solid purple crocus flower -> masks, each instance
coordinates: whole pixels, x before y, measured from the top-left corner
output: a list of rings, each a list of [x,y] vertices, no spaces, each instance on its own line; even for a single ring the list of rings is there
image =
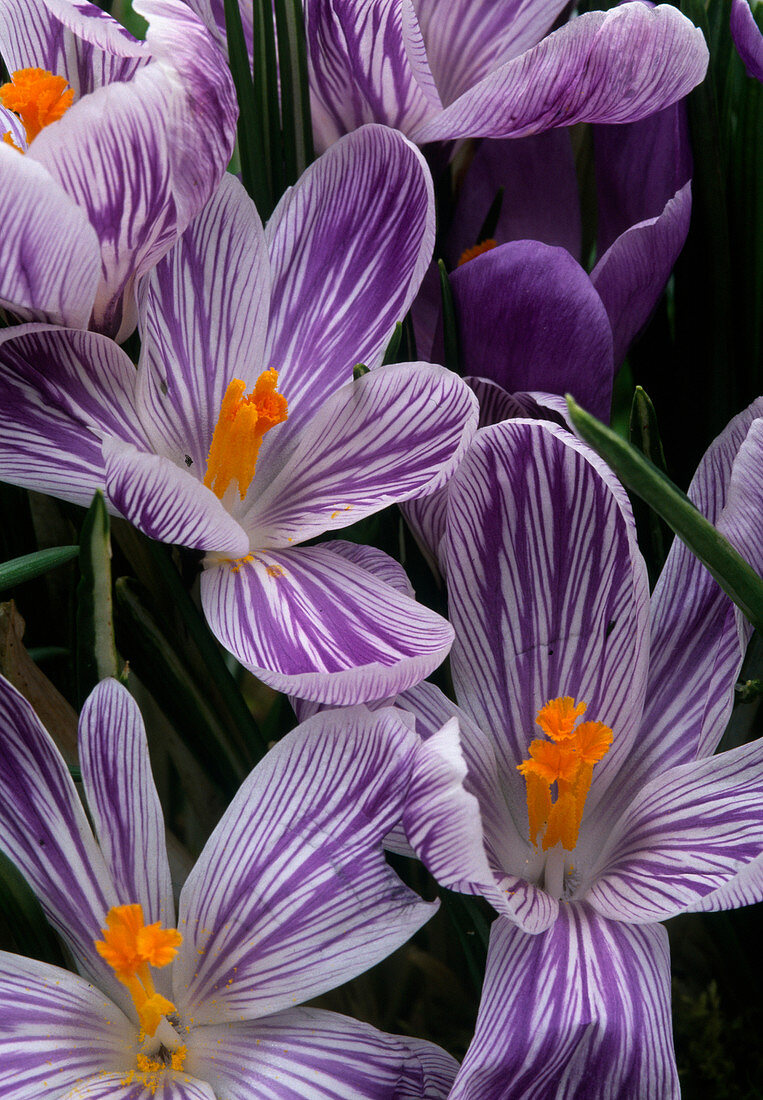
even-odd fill
[[[98,334],[26,324],[0,336],[0,477],[85,504],[100,487],[112,507],[151,537],[205,552],[200,596],[209,624],[221,642],[264,681],[279,689],[337,705],[394,694],[416,683],[439,664],[450,649],[452,630],[446,621],[389,586],[332,544],[298,545],[324,532],[344,527],[392,503],[438,490],[452,474],[476,427],[477,400],[458,377],[433,364],[379,365],[395,323],[407,310],[432,253],[434,230],[432,184],[419,151],[398,133],[382,127],[367,127],[332,147],[283,198],[263,233],[254,205],[231,175],[179,243],[138,285],[142,353],[137,370],[118,346]],[[373,369],[353,382],[353,366],[360,360]]]
[[[82,780],[94,833],[63,759],[27,701],[0,677],[0,845],[24,874],[76,962],[80,974],[0,951],[0,1086],[4,1100],[43,1096],[48,1100],[252,1100],[266,1096],[279,1100],[433,1100],[445,1097],[458,1067],[451,1057],[431,1043],[387,1034],[345,1016],[302,1004],[367,969],[404,943],[437,909],[404,886],[385,861],[382,836],[401,815],[409,788],[438,789],[437,761],[396,711],[359,708],[317,716],[278,743],[247,779],[209,840],[180,892],[177,917],[166,850],[163,816],[152,777],[142,717],[129,693],[114,681],[101,682],[84,705],[79,728]]]
[[[755,19],[748,0],[732,0],[730,22],[732,38],[749,76],[763,83],[763,34]]]
[[[305,0],[315,137],[322,147],[365,122],[379,121],[400,129],[419,144],[469,137],[518,137],[580,122],[624,123],[645,117],[685,96],[705,76],[708,54],[702,33],[672,7],[627,3],[606,12],[594,11],[575,18],[553,33],[548,33],[566,6],[559,1],[520,4],[509,0],[367,0]]]
[[[400,705],[416,715],[419,733],[438,730],[446,717],[458,714],[468,773],[465,785],[479,799],[483,827],[457,813],[438,838],[439,879],[453,889],[484,895],[497,910],[476,1033],[450,1096],[478,1100],[589,1096],[593,1080],[597,1096],[678,1097],[670,1021],[669,954],[662,921],[687,910],[725,908],[763,898],[763,739],[713,756],[731,711],[734,687],[751,629],[699,561],[676,540],[651,600],[626,493],[609,469],[563,426],[538,420],[515,419],[479,431],[450,488],[444,541],[450,614],[456,633],[451,662],[459,710],[432,685],[421,685],[402,695]],[[758,569],[761,565],[760,472],[763,456],[763,398],[731,422],[701,463],[690,492],[697,505]],[[427,860],[427,846],[409,834],[410,844]],[[454,866],[443,874],[449,844]]]
[[[95,330],[123,340],[135,328],[134,280],[150,269],[171,246],[211,196],[227,167],[235,138],[237,109],[231,75],[205,27],[181,0],[146,0],[135,7],[149,21],[146,42],[137,41],[116,21],[86,0],[0,0],[0,52],[14,79],[0,91],[0,147],[2,237],[0,241],[0,304],[20,318]],[[37,104],[55,78],[71,86],[39,132]]]

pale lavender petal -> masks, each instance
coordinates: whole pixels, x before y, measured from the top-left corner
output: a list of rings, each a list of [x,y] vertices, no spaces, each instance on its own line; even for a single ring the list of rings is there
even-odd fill
[[[364,570],[376,575],[387,585],[412,599],[416,596],[403,566],[388,554],[373,546],[336,539],[323,543],[323,548],[354,563]]]
[[[267,328],[270,279],[268,258],[262,227],[255,206],[235,177],[227,173],[214,195],[171,250],[137,285],[142,351],[138,374],[138,396],[142,417],[150,431],[156,450],[179,462],[191,459],[190,470],[202,478],[225,390],[234,377],[242,379],[250,392],[262,368],[262,357]]]
[[[94,1078],[82,1081],[76,1085],[74,1089],[60,1097],[60,1100],[218,1100],[207,1082],[193,1079],[184,1073],[176,1074],[166,1074],[157,1083],[146,1084],[139,1078],[134,1083],[130,1083],[130,1073],[123,1071],[119,1073],[103,1073]]]
[[[123,516],[150,537],[168,543],[221,554],[234,559],[249,553],[249,537],[212,491],[184,469],[177,466],[166,457],[158,456],[112,438],[104,441],[103,452],[105,467],[104,482],[109,501]]]
[[[378,126],[365,127],[336,143],[304,173],[297,184],[281,200],[266,228],[273,277],[270,328],[266,365],[279,370],[279,387],[289,402],[289,419],[280,429],[282,441],[305,424],[331,393],[352,378],[352,367],[359,361],[370,367],[378,365],[395,325],[407,312],[430,260],[434,242],[434,210],[431,177],[419,152],[397,132]]]
[[[614,242],[597,263],[591,274],[591,282],[600,296],[610,320],[614,342],[614,360],[616,366],[622,362],[633,339],[647,322],[665,286],[688,233],[691,213],[691,183],[686,183],[668,202],[659,216],[632,226]]]
[[[53,742],[37,718],[30,704],[6,681],[0,677],[0,728],[2,732],[0,759],[0,846],[23,874],[40,901],[51,923],[62,934],[86,974],[97,979],[98,985],[110,992],[120,988],[112,972],[99,957],[94,946],[109,907],[117,904],[116,893],[65,764]]]
[[[528,240],[502,244],[459,267],[450,275],[465,374],[491,379],[509,392],[535,390],[561,394],[568,392],[600,419],[609,420],[613,371],[612,334],[606,310],[584,270],[565,249]]]
[[[527,835],[525,785],[516,769],[538,731],[535,714],[550,699],[566,695],[588,704],[587,719],[603,722],[614,731],[613,747],[595,771],[587,807],[594,806],[627,754],[639,727],[646,680],[648,649],[648,592],[644,563],[638,551],[629,504],[620,484],[600,460],[566,431],[548,422],[515,420],[480,430],[450,487],[446,539],[450,617],[456,633],[451,663],[459,703],[494,740],[505,792],[519,835]]]
[[[146,924],[159,921],[166,927],[174,927],[175,910],[164,833],[164,819],[152,775],[144,724],[137,705],[125,688],[114,680],[106,680],[98,684],[85,703],[80,716],[79,741],[82,780],[89,810],[120,904],[142,904]]]
[[[564,8],[563,0],[481,0],[450,0],[446,6],[436,0],[414,0],[424,36],[431,67],[444,102],[449,104],[497,67],[535,45],[548,31]]]
[[[252,560],[233,566],[224,563],[204,571],[201,578],[201,600],[208,623],[220,642],[267,684],[281,691],[321,702],[342,705],[390,697],[426,677],[447,656],[454,632],[444,619],[395,590],[370,573],[321,546],[252,554]]]
[[[360,708],[318,714],[278,743],[249,776],[207,844],[181,893],[179,926],[185,938],[172,969],[176,1003],[200,1024],[257,1018],[304,1001],[353,977],[389,954],[433,914],[434,907],[408,890],[391,870],[383,857],[382,838],[401,815],[419,741],[391,709],[372,713]]]
[[[31,158],[3,143],[0,147],[0,173],[4,182],[0,196],[0,220],[4,229],[0,238],[0,305],[12,311],[17,317],[79,328],[87,328],[100,275],[100,260],[98,239],[86,216],[65,193],[49,173]]]
[[[539,45],[503,65],[460,96],[438,116],[415,129],[410,136],[419,143],[463,137],[517,137],[579,122],[617,123],[635,121],[669,105],[686,95],[705,75],[709,55],[702,32],[667,3],[653,8],[639,2],[622,4],[606,13],[595,11],[580,16],[541,41]]]
[[[101,452],[103,437],[113,436],[142,448],[149,446],[134,409],[135,368],[116,344],[98,334],[29,324],[0,332],[0,404],[3,410],[3,431],[0,437],[0,476],[6,480],[88,506],[96,489],[104,486],[104,465]]]
[[[329,530],[345,527],[393,503],[434,492],[448,480],[459,463],[476,428],[478,406],[473,394],[453,372],[432,364],[412,363],[383,366],[334,392],[293,440],[294,448],[281,472],[258,493],[264,479],[255,477],[251,504],[241,522],[250,532],[253,545],[276,548],[303,541]]]
[[[0,1033],[0,1092],[5,1100],[27,1100],[31,1097],[59,1097],[84,1078],[111,1071],[120,1071],[123,1078],[137,1047],[137,1028],[105,994],[80,977],[60,968],[0,951],[0,1017],[3,1023]]]
[[[732,0],[730,22],[732,38],[749,76],[763,83],[763,35],[753,16],[748,0]]]
[[[602,916],[639,923],[665,920],[732,880],[738,871],[763,853],[763,739],[707,759],[685,764],[655,777],[635,798],[609,834],[597,864],[586,878],[593,884],[586,890],[588,882],[580,883],[581,894]]]
[[[475,1035],[450,1094],[451,1100],[504,1100],[507,1082],[511,1082],[510,1100],[584,1100],[592,1096],[592,1084],[598,1097],[679,1099],[680,1093],[673,1046],[670,1006],[670,970],[667,934],[661,926],[632,927],[603,919],[578,903],[561,907],[558,921],[544,935],[528,936],[500,917],[493,925],[486,974]]]
[[[85,0],[3,0],[0,4],[0,52],[9,71],[32,67],[39,67],[66,78],[78,98],[105,84],[129,80],[149,56],[145,43],[137,41],[123,26],[99,8]]]
[[[256,1021],[195,1028],[189,1038],[187,1068],[211,1083],[217,1096],[236,1100],[360,1100],[444,1100],[458,1068],[455,1060],[434,1045],[406,1037],[387,1035],[364,1023],[316,1008],[295,1008]]]
[[[717,890],[705,895],[698,901],[688,907],[688,911],[714,912],[756,904],[763,901],[763,856],[759,856],[747,864],[731,879]]]
[[[367,123],[382,123],[406,133],[442,107],[427,61],[425,48],[411,0],[327,0],[308,0],[305,7],[311,93],[314,106],[314,130],[318,147],[324,150],[342,135]]]

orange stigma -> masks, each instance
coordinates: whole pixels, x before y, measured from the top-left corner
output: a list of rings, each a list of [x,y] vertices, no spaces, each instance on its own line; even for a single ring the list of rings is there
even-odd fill
[[[175,1005],[156,991],[149,967],[161,968],[173,961],[183,937],[176,929],[163,929],[159,922],[145,926],[141,904],[130,904],[110,908],[106,918],[107,927],[101,930],[104,937],[103,941],[95,941],[96,950],[115,972],[116,977],[129,989],[142,1027],[147,1036],[153,1036],[163,1018],[175,1010]]]
[[[584,702],[576,703],[570,696],[551,700],[539,710],[535,720],[550,740],[534,739],[529,746],[529,758],[517,766],[525,778],[531,843],[537,845],[539,832],[545,826],[542,847],[545,852],[559,843],[569,852],[575,848],[586,799],[591,784],[593,768],[609,750],[613,737],[612,730],[600,722],[583,722],[575,728],[575,723],[588,707]],[[556,783],[556,799],[552,801],[551,787]]]
[[[74,90],[68,87],[67,79],[38,68],[31,68],[14,71],[10,82],[0,86],[0,103],[9,110],[18,115],[25,127],[27,142],[31,143],[44,127],[60,119],[73,102]],[[3,140],[17,148],[10,134],[5,133]]]
[[[478,256],[497,247],[497,243],[495,239],[489,238],[465,250],[461,255],[456,266],[459,267],[472,260]]]
[[[204,483],[222,500],[232,480],[237,482],[241,501],[245,497],[254,475],[259,449],[263,436],[271,428],[287,419],[288,411],[286,398],[277,392],[278,372],[270,368],[260,375],[250,395],[245,395],[245,382],[234,378],[229,384],[224,397],[210,447]]]

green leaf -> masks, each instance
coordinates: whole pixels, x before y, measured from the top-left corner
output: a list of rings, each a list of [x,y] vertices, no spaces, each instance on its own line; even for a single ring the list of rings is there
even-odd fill
[[[105,678],[119,676],[119,663],[114,640],[111,586],[111,555],[109,518],[102,493],[97,491],[85,516],[80,537],[80,579],[77,589],[77,690],[81,703],[97,683]]]
[[[275,0],[275,9],[281,96],[282,132],[285,178],[285,186],[293,184],[311,163],[314,157],[303,5],[301,0]]]
[[[273,203],[265,146],[266,134],[259,111],[260,105],[256,96],[240,12],[237,0],[224,0],[224,7],[229,60],[239,107],[237,130],[242,183],[257,206],[263,221],[272,209]]]
[[[481,244],[488,240],[493,240],[495,235],[502,208],[504,196],[504,187],[500,186],[497,191],[494,199],[488,211],[478,235],[475,244]]]
[[[16,952],[61,967],[66,967],[66,961],[58,941],[46,919],[39,902],[19,870],[4,854],[0,851],[0,924],[5,923],[13,938]]]
[[[642,387],[636,386],[630,412],[629,433],[631,443],[665,475],[667,471],[654,405]],[[650,583],[653,588],[665,562],[667,554],[666,530],[663,522],[657,514],[637,498],[633,503],[639,541],[647,561]]]
[[[368,367],[364,364],[359,362],[353,366],[353,380],[357,380],[361,378],[366,374],[370,372]]]
[[[459,338],[452,291],[447,271],[443,260],[438,260],[442,303],[443,334],[444,346],[444,366],[457,374],[461,374],[460,363]]]
[[[397,322],[384,354],[382,361],[382,365],[387,365],[399,362],[398,357],[403,335],[403,323]]]
[[[19,584],[39,576],[58,566],[70,561],[78,555],[79,547],[74,545],[50,548],[31,553],[0,564],[0,591],[11,588]]]
[[[267,221],[284,189],[283,174],[283,157],[281,143],[281,132],[275,33],[272,0],[246,0],[253,3],[253,85],[255,112],[259,123],[264,170],[268,186],[267,197],[263,195],[257,205],[263,222]]]
[[[578,433],[612,468],[624,484],[643,499],[671,528],[706,567],[722,588],[759,631],[763,626],[763,581],[744,559],[665,474],[633,447],[581,408],[568,394],[566,398],[571,419]]]

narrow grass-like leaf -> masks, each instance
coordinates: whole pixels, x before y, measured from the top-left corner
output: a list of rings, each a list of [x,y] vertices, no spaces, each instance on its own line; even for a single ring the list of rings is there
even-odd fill
[[[442,303],[443,338],[444,354],[444,366],[457,374],[461,374],[460,361],[459,338],[452,291],[447,271],[443,260],[438,260]]]
[[[58,566],[71,560],[79,554],[79,547],[74,545],[49,548],[25,555],[0,564],[0,592],[39,576]]]
[[[382,365],[387,365],[399,362],[399,354],[403,333],[403,326],[401,322],[397,322],[384,354],[382,361]]]
[[[642,387],[636,385],[630,412],[629,434],[631,443],[663,473],[668,474],[654,406]],[[641,547],[647,562],[650,582],[652,589],[662,570],[667,554],[667,533],[664,523],[658,515],[640,499],[636,498],[632,502]]]
[[[77,688],[81,703],[100,680],[119,676],[119,665],[114,638],[111,586],[111,555],[109,518],[102,493],[97,491],[83,521],[80,539],[80,579],[77,589]]]
[[[487,213],[475,244],[480,244],[488,240],[493,240],[495,235],[502,208],[504,196],[504,187],[502,186],[497,189],[496,195]]]
[[[681,490],[660,470],[631,445],[589,414],[567,394],[566,399],[571,419],[578,433],[612,468],[624,484],[649,504],[703,563],[722,588],[758,630],[763,629],[763,580],[721,534],[698,510]]]
[[[285,186],[292,185],[305,170],[314,158],[304,18],[302,0],[274,0],[276,22],[280,83]]]
[[[237,130],[242,183],[257,206],[263,219],[272,208],[272,196],[264,146],[265,138],[262,116],[258,115],[258,110],[247,47],[244,34],[238,0],[224,0],[224,7],[229,60],[239,107]]]
[[[275,27],[273,13],[272,0],[253,0],[253,56],[252,73],[255,109],[262,137],[263,166],[268,182],[267,204],[264,199],[256,204],[263,222],[267,220],[284,189],[278,85],[278,73],[276,57]]]

